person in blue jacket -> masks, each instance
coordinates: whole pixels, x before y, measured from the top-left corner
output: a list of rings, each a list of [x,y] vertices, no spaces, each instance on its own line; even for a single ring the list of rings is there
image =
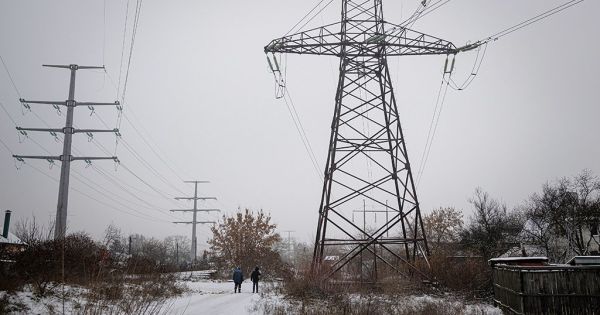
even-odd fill
[[[233,273],[234,289],[234,293],[241,293],[241,283],[243,282],[244,278],[243,271],[242,273],[241,267],[236,267],[236,268]]]

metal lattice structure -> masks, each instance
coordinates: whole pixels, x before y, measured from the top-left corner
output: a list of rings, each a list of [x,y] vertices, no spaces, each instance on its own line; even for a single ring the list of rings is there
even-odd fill
[[[424,55],[451,55],[470,48],[457,48],[450,42],[384,21],[381,0],[342,0],[342,21],[275,39],[264,48],[266,53],[285,53],[339,56],[339,76],[320,206],[313,260],[313,268],[322,268],[328,255],[337,255],[337,259],[327,265],[327,272],[329,276],[351,266],[351,262],[360,260],[361,280],[365,267],[363,256],[373,257],[368,267],[375,270],[370,280],[377,279],[377,263],[397,271],[405,270],[400,265],[408,266],[410,270],[418,270],[414,262],[420,257],[426,258],[429,252],[421,216],[417,194],[387,62],[387,56]],[[374,208],[385,209],[387,219],[367,227],[365,214],[361,225],[350,219],[353,211],[362,206],[365,200]],[[369,210],[368,212],[383,212],[383,210]]]

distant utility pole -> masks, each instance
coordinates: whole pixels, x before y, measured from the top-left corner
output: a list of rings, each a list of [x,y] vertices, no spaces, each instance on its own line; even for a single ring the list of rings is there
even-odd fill
[[[288,257],[291,262],[292,254],[291,256],[292,252],[291,236],[291,232],[292,233],[296,232],[292,230],[281,231],[288,234],[287,240],[288,246],[287,250],[288,254]]]
[[[79,102],[75,101],[75,80],[77,70],[90,69],[104,69],[104,66],[80,66],[72,64],[70,65],[43,65],[44,67],[61,68],[70,70],[70,78],[69,95],[67,101],[35,101],[20,99],[26,108],[30,108],[29,104],[41,104],[52,105],[58,110],[59,106],[65,106],[67,110],[65,126],[62,128],[16,128],[20,133],[26,136],[28,131],[34,131],[49,132],[55,136],[59,132],[64,134],[63,149],[62,155],[58,156],[33,156],[13,155],[13,157],[20,161],[27,159],[44,159],[51,162],[56,161],[61,161],[61,173],[60,178],[54,236],[55,239],[64,238],[66,231],[68,197],[69,185],[70,167],[71,161],[82,160],[89,164],[93,160],[111,160],[118,161],[117,156],[107,157],[75,157],[71,155],[72,145],[72,136],[76,133],[84,133],[91,137],[93,133],[106,132],[114,133],[118,135],[119,129],[106,130],[94,129],[74,129],[73,124],[74,109],[78,106],[87,106],[91,111],[95,108],[92,106],[113,105],[120,109],[120,105],[117,100],[113,103]]]
[[[191,247],[192,251],[193,263],[195,263],[197,258],[197,248],[196,225],[199,224],[215,224],[215,221],[197,221],[197,213],[200,212],[213,212],[211,211],[219,212],[219,209],[197,209],[197,200],[216,200],[216,197],[198,197],[198,183],[209,183],[209,181],[185,181],[185,183],[194,183],[194,197],[176,197],[175,200],[193,200],[194,204],[193,209],[173,209],[169,211],[176,212],[193,212],[193,217],[192,221],[177,221],[172,223],[179,224],[192,224],[192,243]]]

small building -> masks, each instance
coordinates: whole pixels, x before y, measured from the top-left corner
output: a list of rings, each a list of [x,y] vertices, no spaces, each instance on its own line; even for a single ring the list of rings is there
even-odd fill
[[[10,225],[11,211],[6,209],[5,215],[2,233],[0,236],[0,259],[9,260],[14,254],[24,250],[27,244],[20,239],[15,235],[9,231]]]

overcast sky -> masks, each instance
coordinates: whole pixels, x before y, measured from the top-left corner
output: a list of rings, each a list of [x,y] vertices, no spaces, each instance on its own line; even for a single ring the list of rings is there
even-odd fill
[[[211,180],[200,187],[201,195],[218,197],[219,201],[202,203],[202,207],[217,207],[230,214],[240,207],[269,211],[281,230],[293,230],[302,241],[311,241],[315,231],[321,186],[283,101],[275,99],[273,82],[262,48],[272,39],[284,35],[317,1],[268,0],[242,1],[143,0],[125,96],[125,117],[120,127],[124,138],[115,151],[124,165],[117,168],[109,161],[98,161],[87,169],[82,161],[73,162],[68,221],[69,231],[84,230],[99,238],[108,224],[114,223],[126,233],[141,233],[157,237],[190,233],[190,226],[171,224],[173,220],[190,220],[190,215],[170,215],[168,209],[191,207],[191,203],[174,201],[169,198],[193,193],[193,187],[180,180]],[[428,161],[418,191],[424,214],[439,206],[455,206],[470,215],[468,199],[478,185],[514,208],[549,180],[574,175],[586,167],[600,176],[600,107],[597,92],[600,85],[599,2],[590,0],[491,43],[475,82],[464,91],[449,90]],[[23,99],[66,100],[68,92],[69,71],[40,67],[44,64],[106,65],[107,71],[78,71],[76,97],[79,101],[116,101],[126,14],[127,1],[60,1],[4,0],[0,2],[0,52]],[[481,39],[560,4],[565,0],[454,0],[418,21],[412,28],[462,45]],[[290,55],[287,60],[287,85],[320,165],[325,164],[337,75],[336,57]],[[389,62],[412,166],[418,169],[434,107],[445,56],[390,58]],[[14,222],[32,215],[45,222],[55,216],[60,165],[50,168],[45,160],[30,160],[17,171],[11,152],[0,146],[0,208],[13,210]],[[65,120],[49,105],[32,105],[32,111],[24,114],[8,75],[0,68],[0,100],[20,127],[62,126]],[[16,154],[60,154],[63,146],[46,133],[33,133],[20,144],[14,124],[2,110],[0,114],[0,138]],[[100,118],[113,128],[117,125],[117,111],[110,107],[97,108],[93,116],[86,107],[76,108],[75,125],[81,128],[104,128]],[[85,135],[77,134],[74,143],[74,155],[105,155],[99,144],[114,152],[115,136],[100,133],[90,143]],[[409,16],[421,1],[413,0],[383,1],[386,20],[399,23]],[[339,21],[340,1],[334,1],[309,27]],[[475,57],[474,51],[457,57],[455,79],[468,77]],[[124,52],[126,65],[136,1],[130,1]],[[199,244],[207,239],[208,227],[199,227]],[[200,215],[207,220],[218,220],[218,214]],[[147,182],[151,188],[126,171],[125,167]]]

